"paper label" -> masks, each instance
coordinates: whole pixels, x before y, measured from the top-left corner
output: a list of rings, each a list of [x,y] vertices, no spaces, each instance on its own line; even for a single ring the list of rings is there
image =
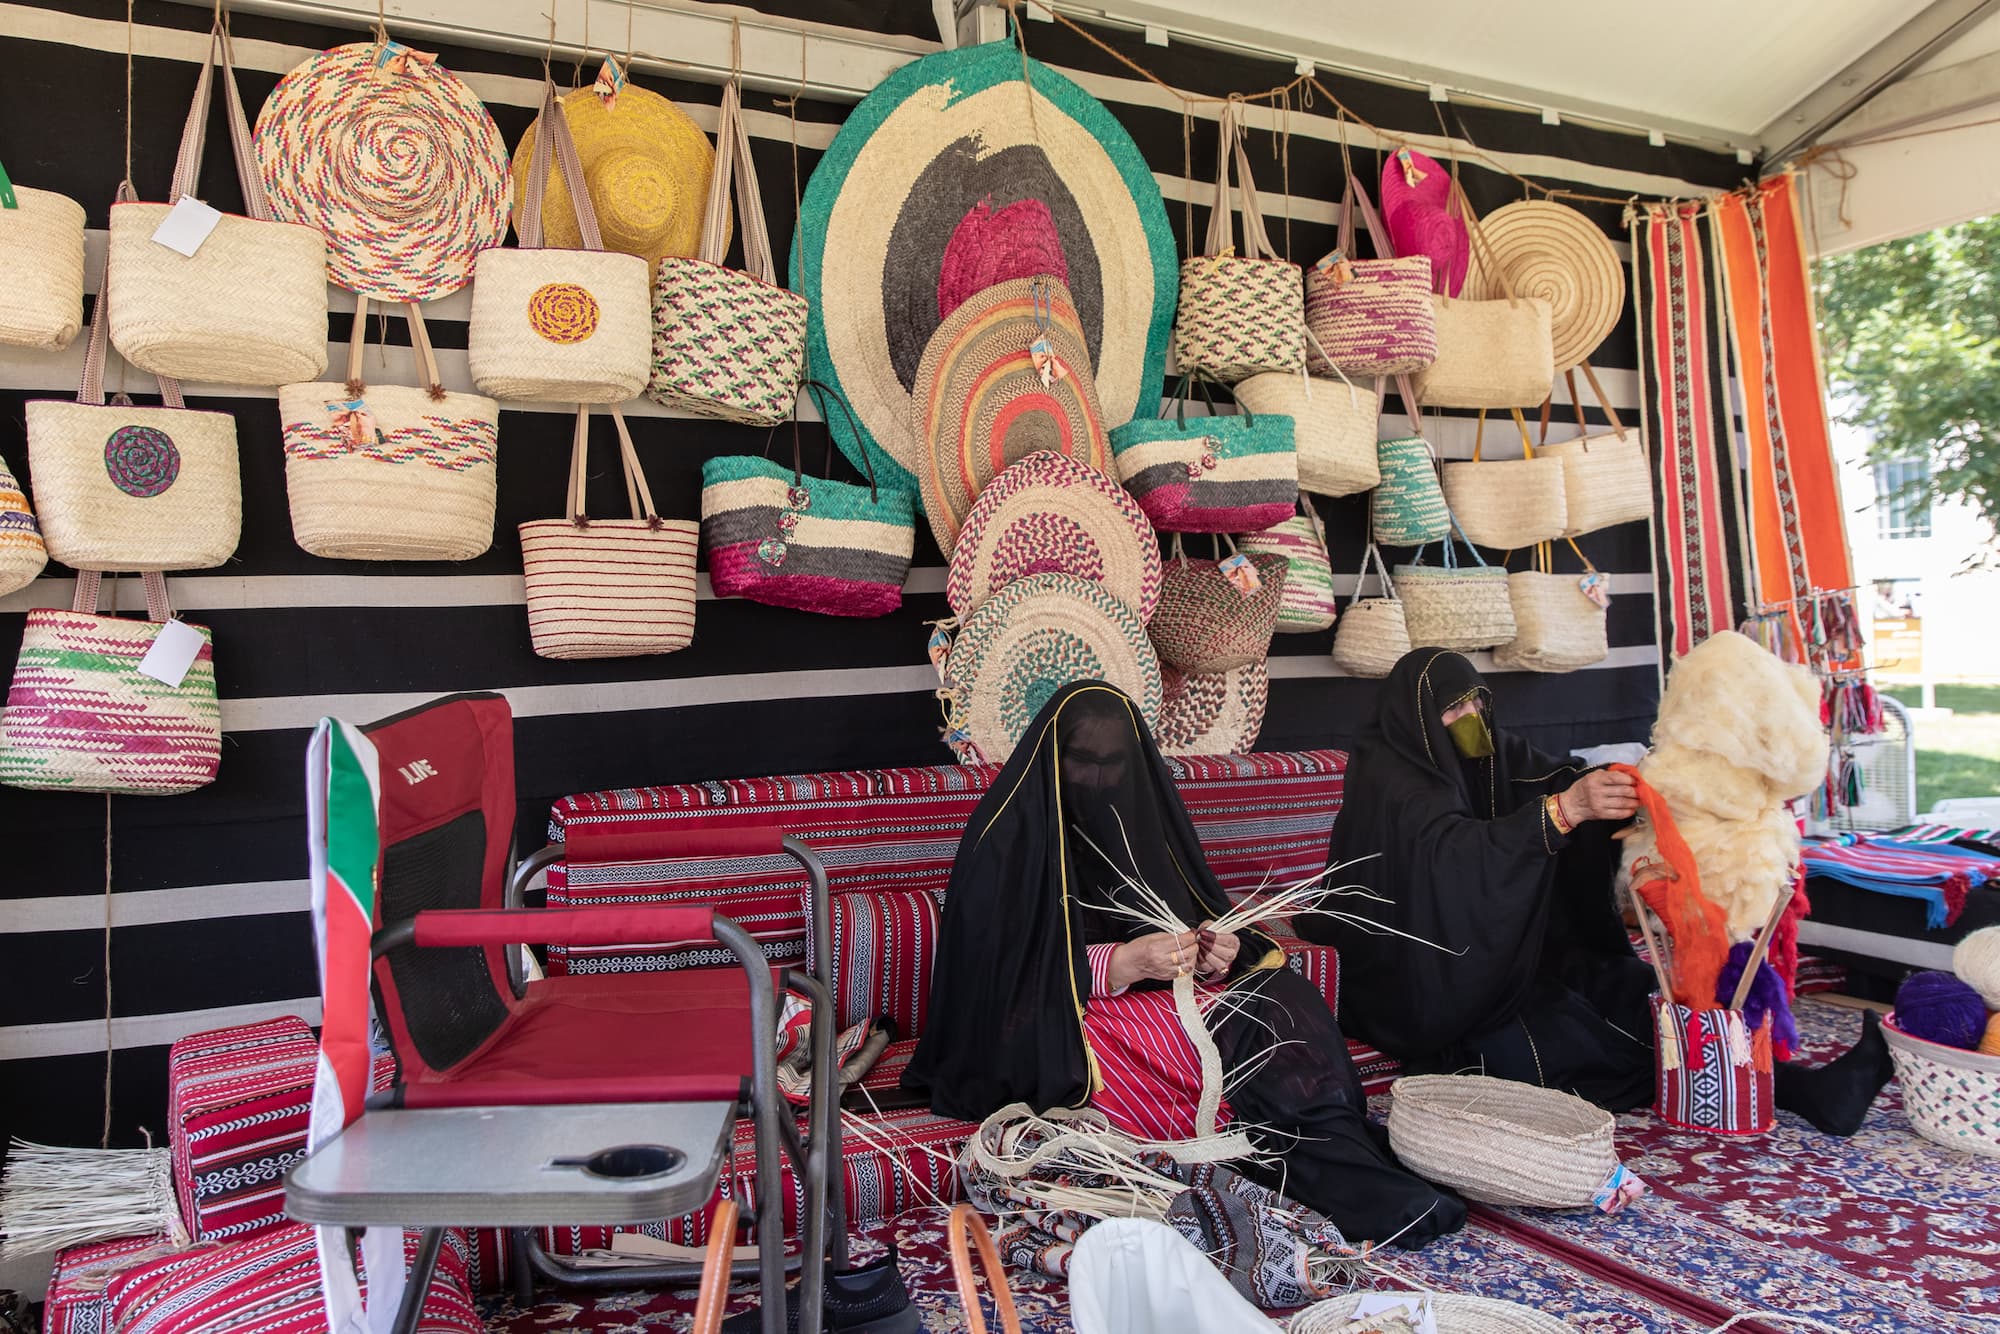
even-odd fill
[[[1611,599],[1608,586],[1608,580],[1604,574],[1594,570],[1586,573],[1579,578],[1578,585],[1580,590],[1590,601],[1601,609],[1607,609]]]
[[[1249,557],[1239,552],[1224,558],[1217,563],[1217,569],[1240,594],[1247,598],[1256,594],[1261,588],[1261,578]]]
[[[204,643],[202,635],[193,627],[178,619],[172,619],[163,624],[136,670],[141,674],[161,682],[171,688],[179,688],[199,655]]]
[[[1646,1194],[1648,1189],[1643,1180],[1620,1163],[1616,1165],[1606,1180],[1594,1191],[1593,1202],[1596,1208],[1607,1213],[1616,1213]]]
[[[153,241],[188,257],[194,257],[221,219],[222,213],[191,196],[183,195],[151,236]]]

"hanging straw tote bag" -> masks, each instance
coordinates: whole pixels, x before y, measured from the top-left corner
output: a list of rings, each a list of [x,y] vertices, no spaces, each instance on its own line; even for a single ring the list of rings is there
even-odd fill
[[[32,582],[46,566],[47,558],[46,546],[23,489],[4,463],[0,463],[0,597],[16,591]]]
[[[1397,257],[1370,198],[1354,172],[1343,143],[1343,163],[1348,177],[1341,206],[1336,248],[1305,273],[1305,323],[1312,340],[1307,349],[1308,370],[1321,376],[1336,369],[1349,375],[1388,376],[1421,371],[1437,357],[1436,310],[1432,301],[1432,271],[1428,256]],[[1353,213],[1358,204],[1378,259],[1356,259]]]
[[[1375,679],[1386,677],[1400,659],[1412,649],[1403,605],[1375,542],[1367,543],[1353,601],[1340,618],[1331,652],[1335,665],[1350,676]],[[1370,599],[1361,595],[1371,561],[1376,568],[1381,586],[1381,596]]]
[[[147,620],[135,620],[97,612],[102,577],[95,571],[80,573],[71,609],[41,608],[29,611],[5,709],[0,711],[0,783],[29,789],[167,796],[194,790],[214,780],[219,767],[221,733],[210,631],[181,623],[200,643],[180,679],[161,679],[141,667],[172,617],[164,574],[146,572]]]
[[[1185,416],[1191,377],[1184,375],[1171,401],[1174,417],[1169,421],[1165,403],[1158,417],[1140,417],[1110,431],[1109,440],[1117,475],[1155,527],[1161,531],[1226,533],[1262,530],[1293,514],[1299,490],[1293,420],[1286,416],[1262,414],[1239,402],[1238,414],[1218,415],[1205,383],[1200,384],[1210,412],[1191,421]]]
[[[734,79],[724,86],[715,168],[711,179],[699,258],[668,257],[661,261],[653,296],[652,374],[647,394],[656,401],[703,416],[753,425],[776,425],[792,413],[803,373],[809,305],[806,298],[778,285],[759,186],[740,107],[740,91]],[[732,173],[734,177],[746,270],[723,268],[729,237],[728,214]]]
[[[1441,469],[1441,487],[1446,505],[1470,542],[1496,550],[1514,550],[1562,537],[1567,525],[1567,499],[1564,461],[1558,457],[1538,457],[1520,409],[1511,409],[1522,443],[1523,457],[1518,460],[1482,460],[1484,409],[1480,415],[1471,462],[1446,462]]]
[[[1508,591],[1517,629],[1513,640],[1494,649],[1494,663],[1502,669],[1554,673],[1573,671],[1602,661],[1609,655],[1606,624],[1609,598],[1604,577],[1571,541],[1570,545],[1584,565],[1582,573],[1553,573],[1551,543],[1536,544],[1533,569],[1508,574]]]
[[[228,36],[219,22],[212,31],[176,162],[168,204],[141,203],[125,193],[109,213],[109,285],[113,303],[111,341],[130,363],[158,375],[202,382],[272,386],[313,378],[327,365],[327,244],[316,227],[274,220],[231,64]],[[191,256],[153,239],[165,221],[197,187],[215,69],[220,65],[235,162],[248,216],[223,215]]]
[[[1653,512],[1652,472],[1638,430],[1626,428],[1603,395],[1587,361],[1582,365],[1613,428],[1610,433],[1592,435],[1584,422],[1572,372],[1568,381],[1572,403],[1576,405],[1579,437],[1540,446],[1542,454],[1563,460],[1567,523],[1563,536],[1572,538],[1615,525],[1649,519]]]
[[[1420,434],[1379,442],[1378,455],[1381,480],[1371,495],[1372,532],[1375,542],[1395,546],[1419,546],[1445,538],[1450,529],[1451,516],[1441,489],[1436,461],[1429,445]]]
[[[563,106],[551,81],[546,86],[523,201],[517,217],[518,249],[487,248],[476,257],[468,345],[469,369],[478,391],[498,399],[618,404],[636,395],[645,384],[649,367],[651,321],[648,306],[648,267],[644,258],[605,250]],[[543,206],[552,158],[560,166],[581,234],[583,249],[544,248]]]
[[[1433,365],[1418,374],[1416,387],[1424,405],[1439,407],[1500,409],[1534,407],[1549,397],[1555,376],[1551,307],[1544,298],[1518,296],[1505,269],[1487,261],[1503,296],[1495,300],[1475,300],[1435,295],[1438,353]],[[1474,252],[1483,254],[1479,225],[1462,190],[1454,183],[1451,196],[1465,216]]]
[[[908,492],[878,486],[867,444],[849,418],[869,467],[867,486],[804,474],[797,419],[793,419],[793,461],[789,468],[761,456],[727,456],[703,463],[702,529],[715,594],[828,615],[878,617],[897,609],[914,548],[914,510]],[[804,383],[828,423],[828,469],[833,449],[829,404],[849,412],[845,399],[829,387],[812,380]]]
[[[1291,373],[1266,372],[1243,379],[1232,388],[1237,403],[1259,416],[1289,417],[1293,422],[1299,489],[1326,496],[1342,496],[1368,491],[1381,481],[1376,437],[1380,403],[1377,393],[1340,378],[1321,378]]]
[[[1267,529],[1240,536],[1237,549],[1248,556],[1271,555],[1286,562],[1285,586],[1275,629],[1276,633],[1309,633],[1332,628],[1338,613],[1323,528],[1317,510],[1301,495],[1297,515]]]
[[[53,192],[16,186],[0,165],[0,255],[6,255],[11,272],[8,281],[0,286],[0,343],[56,352],[69,346],[81,328],[85,256],[85,212],[78,202]]]
[[[1412,646],[1464,651],[1491,648],[1515,639],[1517,632],[1506,569],[1488,564],[1469,541],[1464,542],[1475,563],[1469,566],[1458,566],[1451,536],[1442,541],[1443,566],[1423,565],[1424,548],[1419,548],[1412,563],[1396,566],[1395,575]]]
[[[1173,346],[1179,370],[1229,384],[1261,371],[1299,372],[1305,365],[1304,311],[1301,267],[1278,258],[1264,229],[1258,198],[1241,138],[1236,103],[1225,103],[1219,124],[1216,188],[1204,253],[1182,262]],[[1232,254],[1232,195],[1240,197],[1245,253]],[[1233,157],[1240,183],[1233,192],[1230,183],[1230,164]]]
[[[330,558],[356,560],[467,560],[491,547],[496,517],[498,403],[484,396],[445,391],[418,305],[404,306],[423,386],[367,385],[361,378],[368,297],[357,296],[346,382],[313,382],[280,388],[279,403],[285,446],[287,488],[294,538],[306,552]]]
[[[137,407],[121,394],[107,405],[102,386],[108,326],[117,316],[108,279],[93,318],[77,401],[37,400],[26,404],[29,468],[49,556],[81,571],[147,571],[213,568],[229,560],[241,535],[242,507],[235,420],[229,413],[187,410],[175,379],[160,375],[161,407]]]
[[[1163,565],[1160,598],[1146,630],[1162,663],[1192,674],[1212,674],[1250,665],[1266,658],[1283,600],[1288,565],[1282,556],[1238,553],[1234,541],[1227,539],[1233,559],[1239,554],[1255,572],[1256,587],[1249,591],[1221,567],[1226,561],[1189,560],[1176,536],[1172,558]]]
[[[695,623],[698,525],[690,520],[664,520],[658,515],[623,414],[613,408],[630,519],[589,518],[586,503],[589,408],[578,404],[564,518],[527,521],[518,526],[525,573],[527,615],[534,652],[551,659],[586,659],[664,654],[684,648],[691,642]]]

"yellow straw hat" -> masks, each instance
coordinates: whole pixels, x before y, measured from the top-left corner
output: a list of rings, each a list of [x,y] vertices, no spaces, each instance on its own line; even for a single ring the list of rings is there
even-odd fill
[[[698,251],[715,155],[709,139],[693,121],[666,97],[629,83],[617,95],[615,107],[608,109],[590,87],[574,90],[561,99],[607,250],[641,256],[655,266],[666,255],[693,257]],[[552,172],[547,185],[543,213],[545,245],[574,249],[582,245],[566,180]],[[540,118],[518,143],[512,161],[516,229]],[[731,223],[725,214],[725,249]]]

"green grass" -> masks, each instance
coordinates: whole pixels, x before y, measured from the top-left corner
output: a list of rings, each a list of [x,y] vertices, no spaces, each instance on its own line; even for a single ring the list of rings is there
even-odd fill
[[[1939,798],[2000,795],[2000,685],[1939,685],[1935,692],[1938,707],[1954,711],[1949,718],[1916,721],[1918,808],[1927,812]],[[1884,691],[1913,709],[1921,703],[1921,691],[1915,686],[1896,686]]]

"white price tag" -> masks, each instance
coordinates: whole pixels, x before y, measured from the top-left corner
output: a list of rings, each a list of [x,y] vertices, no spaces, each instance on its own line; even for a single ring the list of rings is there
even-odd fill
[[[151,236],[153,241],[188,257],[194,256],[223,217],[219,211],[190,196],[183,195]]]
[[[1427,1294],[1369,1293],[1361,1297],[1353,1311],[1354,1318],[1391,1315],[1402,1317],[1413,1325],[1418,1334],[1438,1334],[1435,1313]]]
[[[204,644],[201,634],[183,621],[175,619],[164,623],[137,668],[139,673],[162,682],[171,688],[178,688],[196,660]]]

